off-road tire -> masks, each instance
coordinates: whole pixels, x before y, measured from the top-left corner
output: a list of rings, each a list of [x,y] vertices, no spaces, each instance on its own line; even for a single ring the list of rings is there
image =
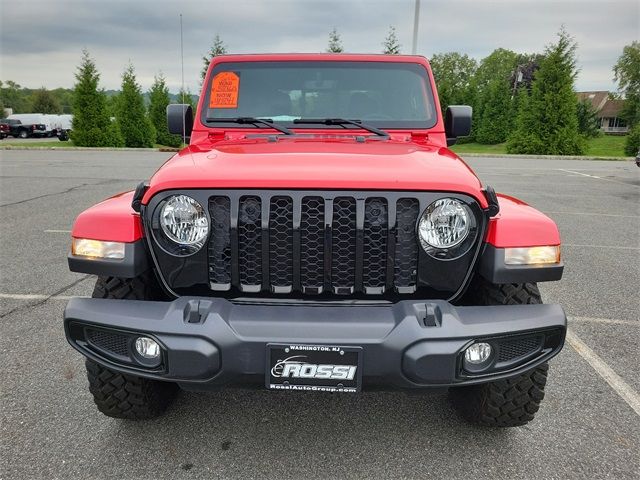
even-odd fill
[[[450,388],[449,395],[453,405],[463,418],[470,422],[483,426],[496,427],[509,427],[522,426],[533,420],[543,398],[548,371],[548,364],[544,363],[527,372],[515,377],[472,386]],[[464,298],[464,305],[509,305],[542,304],[542,299],[536,283],[512,284],[493,284],[478,276],[474,280]]]
[[[99,411],[110,417],[137,420],[149,419],[157,417],[163,414],[173,401],[177,392],[178,388],[175,384],[167,382],[159,382],[131,375],[119,373],[104,367],[90,360],[86,360],[86,367],[90,390]]]
[[[155,276],[152,272],[146,272],[134,278],[104,277],[98,277],[92,296],[94,298],[125,299],[130,300],[155,300],[160,301],[168,299],[162,290]]]
[[[132,375],[119,373],[103,366],[87,358],[86,365],[89,388],[99,411],[110,417],[137,420],[150,419],[161,415],[171,404],[175,398],[178,391],[177,385],[169,382],[156,381]],[[132,279],[128,279],[113,277],[98,277],[93,294],[93,298],[105,298],[129,300],[161,300],[165,298],[152,272]]]

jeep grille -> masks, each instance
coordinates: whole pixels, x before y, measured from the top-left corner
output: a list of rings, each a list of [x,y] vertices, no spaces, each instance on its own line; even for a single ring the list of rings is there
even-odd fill
[[[236,286],[242,292],[270,291],[274,293],[302,292],[306,294],[320,294],[324,292],[345,295],[361,292],[368,294],[380,294],[393,289],[401,293],[415,292],[418,255],[418,248],[415,235],[415,226],[419,211],[419,201],[414,198],[401,198],[391,201],[383,196],[356,198],[349,196],[290,196],[279,193],[269,197],[249,195],[240,196],[235,204],[229,196],[211,196],[208,205],[213,228],[208,247],[209,276],[211,290],[226,291]]]

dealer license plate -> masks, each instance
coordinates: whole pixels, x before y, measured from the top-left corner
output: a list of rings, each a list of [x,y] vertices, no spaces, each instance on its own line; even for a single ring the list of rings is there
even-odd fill
[[[334,392],[355,393],[361,390],[362,368],[362,349],[358,347],[294,344],[267,344],[267,353],[266,388],[276,390]]]

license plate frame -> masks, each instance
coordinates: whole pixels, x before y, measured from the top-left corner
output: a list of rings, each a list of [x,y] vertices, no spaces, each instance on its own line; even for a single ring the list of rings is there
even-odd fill
[[[362,363],[363,351],[362,347],[330,345],[269,343],[266,347],[265,385],[268,390],[301,391],[308,391],[338,393],[359,393],[362,388]]]

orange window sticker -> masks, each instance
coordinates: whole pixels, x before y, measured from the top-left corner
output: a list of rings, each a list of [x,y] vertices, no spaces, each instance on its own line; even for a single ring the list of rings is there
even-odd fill
[[[235,109],[238,105],[239,81],[240,81],[239,77],[236,73],[227,71],[216,74],[213,79],[210,95],[210,101],[209,108],[213,109],[218,108],[230,108]]]

